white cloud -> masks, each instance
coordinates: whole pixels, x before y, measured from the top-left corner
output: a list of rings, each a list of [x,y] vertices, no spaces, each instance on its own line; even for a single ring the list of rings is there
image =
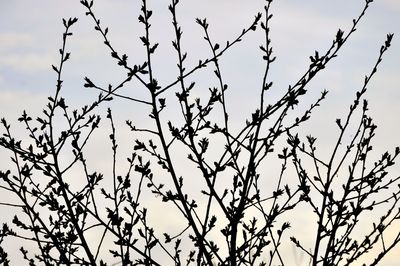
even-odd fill
[[[58,60],[53,53],[32,53],[34,52],[26,54],[16,53],[10,54],[0,57],[0,65],[2,69],[10,68],[17,71],[23,72],[28,74],[30,73],[34,73],[42,71],[47,71],[51,70],[51,65]]]
[[[3,50],[14,48],[17,46],[24,46],[26,47],[32,45],[33,41],[32,35],[28,33],[7,32],[6,33],[0,32],[0,42],[1,44],[0,49]]]
[[[383,0],[381,1],[383,5],[384,5],[388,8],[393,9],[400,11],[400,1],[390,0]]]
[[[44,70],[49,70],[51,66],[51,63],[55,61],[52,53],[39,51],[36,47],[41,44],[36,40],[36,42],[30,33],[10,32],[0,32],[0,69],[10,69],[27,73],[33,73]]]
[[[44,102],[47,98],[47,96],[27,91],[15,90],[7,90],[3,88],[0,88],[0,116],[6,118],[9,122],[14,121],[22,114],[22,110],[28,108],[31,113],[37,114],[40,109],[44,104]]]

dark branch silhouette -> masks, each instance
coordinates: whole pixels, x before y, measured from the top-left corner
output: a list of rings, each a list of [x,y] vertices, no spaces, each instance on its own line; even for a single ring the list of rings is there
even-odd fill
[[[102,87],[92,77],[84,77],[84,87],[98,91],[97,99],[79,109],[71,110],[63,96],[63,71],[71,55],[67,50],[77,18],[65,19],[59,63],[52,67],[56,74],[56,86],[40,116],[33,119],[25,110],[18,120],[26,129],[28,141],[16,139],[6,118],[1,119],[3,134],[0,140],[1,152],[10,152],[13,168],[0,170],[0,189],[10,192],[18,197],[19,203],[0,202],[16,214],[11,224],[4,224],[0,232],[0,245],[7,238],[36,243],[37,252],[21,246],[22,257],[31,265],[289,265],[283,251],[290,243],[307,256],[310,266],[358,265],[368,252],[380,250],[369,264],[374,266],[400,242],[400,230],[389,242],[383,235],[400,218],[399,199],[399,178],[388,173],[400,153],[400,147],[385,153],[375,163],[370,160],[376,127],[368,113],[368,104],[365,93],[392,41],[393,34],[388,34],[371,72],[367,74],[346,114],[335,121],[339,132],[328,158],[318,156],[317,138],[310,135],[304,139],[298,135],[299,129],[318,109],[327,95],[327,90],[301,114],[296,107],[307,93],[309,84],[334,59],[356,30],[373,1],[367,0],[347,31],[339,29],[326,51],[316,51],[304,73],[283,92],[281,97],[272,103],[265,94],[274,87],[269,74],[275,60],[270,33],[271,9],[272,0],[265,1],[264,9],[255,15],[253,21],[223,45],[213,40],[207,19],[197,18],[196,22],[202,28],[204,39],[209,48],[209,57],[198,59],[198,64],[190,65],[186,60],[188,56],[197,57],[196,51],[186,51],[181,41],[184,32],[179,22],[180,1],[172,0],[169,9],[174,34],[172,44],[175,53],[178,76],[165,84],[159,84],[154,66],[158,45],[151,38],[152,11],[148,9],[147,0],[142,0],[138,23],[143,26],[144,32],[139,41],[144,45],[145,61],[132,64],[127,55],[117,50],[108,36],[110,29],[102,24],[93,9],[94,1],[82,0],[81,4],[111,56],[127,76],[118,83]],[[255,102],[253,112],[239,130],[233,129],[227,94],[231,92],[224,76],[220,60],[251,33],[264,35],[264,43],[258,45],[265,63],[259,91],[259,102]],[[120,168],[118,131],[120,127],[114,120],[112,109],[108,108],[104,123],[98,111],[109,102],[124,100],[143,107],[143,116],[148,112],[153,124],[140,128],[132,121],[126,119],[126,126],[132,131],[132,154],[127,159],[127,167]],[[111,177],[90,168],[86,149],[94,133],[100,126],[109,129]],[[300,235],[290,229],[294,212],[300,208],[311,209],[316,220],[312,246],[303,244]],[[150,213],[160,211],[147,202],[149,194],[166,207],[176,209],[176,221],[184,221],[179,231],[158,228]],[[197,85],[191,78],[198,72],[211,70],[216,79],[216,85],[210,85],[209,97],[196,99],[193,90]],[[354,233],[360,226],[361,215],[372,212],[377,208],[385,208],[386,213],[368,228],[364,228],[365,237],[361,238]],[[135,80],[148,94],[146,99],[123,95],[122,88]],[[273,179],[265,180],[265,163],[276,158],[281,162],[279,174]],[[178,106],[180,119],[168,121],[163,115],[170,105]],[[5,265],[11,264],[6,251],[0,246],[0,261]],[[285,176],[291,168],[297,178],[295,183],[285,183]],[[192,172],[182,172],[182,165],[194,166]],[[353,130],[351,140],[347,143],[343,136]],[[183,159],[176,154],[179,149],[188,155]],[[198,185],[195,192],[188,185],[191,181]],[[90,238],[94,234],[98,236],[97,240]]]

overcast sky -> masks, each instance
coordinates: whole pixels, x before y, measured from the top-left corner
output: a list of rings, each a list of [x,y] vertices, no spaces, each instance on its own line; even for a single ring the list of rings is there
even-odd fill
[[[93,29],[93,21],[85,15],[85,8],[76,1],[48,0],[0,0],[0,117],[6,117],[11,124],[16,124],[16,119],[24,109],[38,115],[49,95],[53,93],[56,76],[50,65],[57,64],[63,29],[61,18],[78,17],[79,21],[72,29],[74,36],[70,38],[67,50],[71,52],[71,59],[65,67],[63,94],[72,106],[78,106],[89,102],[97,94],[83,87],[83,79],[86,75],[99,84],[115,83],[125,76],[110,57],[99,36]],[[393,43],[370,86],[366,97],[370,103],[370,113],[378,126],[376,141],[377,154],[400,144],[400,63],[400,0],[375,0],[353,36],[335,59],[315,82],[311,82],[309,96],[305,101],[310,104],[324,88],[330,91],[327,100],[304,131],[305,134],[312,133],[320,138],[322,147],[329,147],[329,140],[336,134],[334,119],[345,116],[357,89],[361,88],[364,76],[370,72],[387,33],[394,33]],[[273,6],[274,17],[272,21],[271,38],[277,60],[272,69],[271,78],[275,84],[270,99],[278,96],[304,72],[309,63],[309,57],[316,49],[322,53],[331,43],[339,27],[346,32],[350,28],[352,19],[357,17],[365,0],[278,0]],[[184,49],[189,53],[188,64],[210,56],[200,28],[195,22],[195,18],[209,18],[211,37],[222,44],[232,39],[246,26],[250,24],[255,14],[262,9],[264,0],[194,0],[183,1],[178,14],[184,32],[183,39]],[[261,81],[262,65],[261,54],[258,47],[263,41],[262,31],[249,34],[241,44],[234,48],[221,63],[225,81],[230,87],[228,109],[232,114],[232,121],[240,126],[253,109]],[[110,28],[110,39],[117,50],[128,55],[130,64],[141,63],[144,58],[143,47],[138,37],[143,34],[143,29],[137,22],[140,0],[96,0],[94,9],[104,25]],[[160,42],[159,51],[155,56],[154,70],[161,85],[166,85],[177,77],[176,58],[171,45],[173,33],[167,8],[169,1],[149,1],[149,6],[154,12],[152,23],[152,41]],[[118,100],[118,104],[112,105],[122,120],[131,119],[138,123],[148,123],[141,116],[133,113],[140,110],[123,100]],[[144,99],[148,96],[140,86],[133,85],[120,93]],[[384,261],[383,266],[398,265],[400,250],[399,248]],[[200,85],[209,86],[212,75],[208,72],[196,78]],[[243,105],[242,109],[236,108],[239,104]],[[0,159],[5,157],[0,151]],[[105,159],[95,158],[100,162]]]

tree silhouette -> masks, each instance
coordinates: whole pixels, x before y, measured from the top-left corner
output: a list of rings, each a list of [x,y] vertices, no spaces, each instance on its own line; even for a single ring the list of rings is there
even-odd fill
[[[278,99],[271,101],[267,94],[275,87],[269,76],[275,57],[270,36],[271,8],[272,0],[267,0],[262,11],[254,16],[254,20],[231,40],[223,44],[213,41],[207,19],[196,18],[209,50],[209,57],[201,58],[195,65],[187,63],[188,56],[198,58],[196,51],[185,51],[182,42],[183,31],[179,22],[180,1],[172,0],[169,7],[174,35],[172,44],[177,60],[178,77],[168,84],[160,84],[153,63],[160,45],[151,39],[152,11],[143,0],[138,21],[145,31],[140,40],[144,47],[145,61],[132,64],[127,55],[118,51],[109,37],[109,28],[103,25],[94,10],[94,1],[81,0],[82,5],[111,56],[126,75],[120,82],[104,86],[92,77],[84,77],[83,87],[99,92],[93,101],[77,109],[70,108],[63,92],[63,72],[72,54],[67,49],[77,18],[63,19],[64,29],[59,64],[51,66],[57,75],[55,90],[40,116],[32,118],[25,110],[18,120],[26,129],[26,139],[16,138],[9,123],[2,118],[3,131],[0,146],[10,153],[13,168],[0,170],[1,190],[10,192],[18,198],[19,203],[1,202],[16,213],[11,224],[4,224],[0,232],[0,245],[7,238],[23,240],[27,243],[34,242],[36,247],[31,250],[23,244],[20,251],[30,265],[291,265],[283,250],[292,245],[307,258],[305,265],[360,265],[371,252],[376,255],[366,263],[374,266],[400,242],[400,230],[389,240],[384,233],[394,229],[399,218],[399,178],[388,173],[400,152],[398,147],[375,160],[371,156],[376,126],[368,113],[368,103],[364,95],[394,35],[388,34],[378,53],[376,62],[365,78],[344,116],[335,120],[339,134],[327,156],[319,156],[316,136],[302,136],[302,126],[320,106],[328,92],[324,91],[305,111],[298,107],[309,90],[309,84],[334,59],[356,30],[373,0],[367,0],[348,30],[338,29],[329,47],[310,56],[310,64],[298,80],[291,83]],[[228,107],[231,90],[226,82],[220,61],[249,34],[263,34],[264,44],[258,44],[264,63],[258,101],[253,103],[254,109],[244,124],[234,125]],[[99,113],[105,105],[124,100],[142,109],[140,116],[149,116],[152,123],[143,127],[127,118],[126,125],[132,133],[130,143],[120,143],[118,136],[120,125],[116,122],[110,107],[103,118]],[[111,148],[109,174],[102,173],[91,166],[88,147],[99,127],[109,130],[107,143]],[[297,222],[296,214],[308,210],[315,229],[311,246],[302,242],[303,237],[290,227]],[[196,74],[211,71],[208,95],[204,98],[204,88],[199,88],[194,78]],[[166,224],[174,224],[169,228],[156,226],[161,223],[152,219],[154,212],[171,212],[174,218]],[[142,98],[125,95],[123,88],[133,83],[148,94]],[[359,222],[378,208],[384,210],[384,215],[364,228]],[[120,159],[120,145],[132,146],[132,154],[122,163]],[[0,250],[0,262],[8,266],[10,262],[4,246]],[[168,108],[179,110],[169,117]]]

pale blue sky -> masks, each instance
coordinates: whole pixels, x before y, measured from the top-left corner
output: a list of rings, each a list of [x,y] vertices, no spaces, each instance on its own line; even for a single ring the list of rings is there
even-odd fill
[[[78,106],[89,102],[97,93],[83,88],[83,77],[88,76],[97,83],[104,85],[118,81],[125,76],[115,64],[94,28],[91,19],[84,15],[85,10],[78,1],[46,0],[0,0],[0,117],[8,117],[11,124],[16,124],[16,118],[26,109],[37,115],[45,103],[48,95],[53,93],[56,76],[51,69],[51,64],[58,64],[58,54],[63,28],[61,18],[78,17],[79,21],[72,29],[74,36],[70,38],[67,50],[71,52],[71,59],[66,66],[64,74],[64,94],[71,106]],[[400,144],[400,32],[400,0],[375,0],[357,31],[323,74],[310,84],[311,91],[304,101],[310,104],[324,88],[330,91],[324,104],[304,130],[304,134],[312,133],[319,137],[323,148],[329,147],[331,138],[336,135],[334,120],[345,115],[356,91],[362,84],[364,76],[370,72],[387,33],[395,33],[392,45],[370,87],[366,98],[370,100],[371,113],[378,127],[376,146],[377,154]],[[272,21],[271,37],[277,58],[271,73],[275,85],[270,97],[277,97],[303,72],[310,62],[308,58],[317,48],[321,53],[329,46],[339,27],[346,31],[350,28],[352,19],[359,15],[364,0],[276,0],[273,6],[274,17]],[[245,26],[249,24],[264,2],[260,0],[202,0],[198,1],[182,1],[180,16],[184,33],[183,40],[184,48],[189,54],[188,62],[192,63],[209,56],[200,28],[195,22],[196,17],[207,17],[210,23],[210,33],[214,40],[223,43],[233,38]],[[253,110],[261,82],[262,65],[261,54],[258,47],[263,40],[262,32],[252,33],[221,61],[222,71],[230,88],[228,110],[232,112],[232,122],[240,126]],[[110,27],[110,40],[120,52],[128,54],[131,63],[140,63],[144,58],[143,47],[138,37],[143,34],[143,29],[137,22],[140,1],[116,0],[96,0],[95,9],[103,24]],[[166,9],[167,1],[148,1],[154,12],[152,24],[153,40],[160,42],[159,51],[155,56],[155,72],[162,85],[172,81],[177,76],[176,59],[171,47],[172,34],[170,15]],[[119,99],[117,104],[111,104],[122,119],[132,119],[138,123],[148,124],[147,120],[134,113],[143,110]],[[203,72],[195,78],[199,85],[198,94],[202,95],[201,84],[206,92],[215,80],[210,72]],[[145,99],[148,95],[142,89],[134,84],[120,93]],[[399,248],[381,265],[394,266],[400,259]],[[243,105],[242,109],[236,108],[239,104]],[[5,157],[0,152],[0,159]],[[95,158],[100,162],[105,159]]]
[[[0,92],[5,93],[25,93],[46,96],[54,84],[54,75],[50,70],[50,65],[57,63],[62,28],[61,17],[77,16],[80,20],[73,30],[75,35],[70,41],[69,47],[72,53],[72,60],[64,75],[72,97],[79,92],[79,100],[84,93],[80,88],[83,76],[103,77],[105,72],[110,80],[103,79],[104,83],[120,79],[119,73],[97,35],[89,18],[84,16],[84,10],[77,1],[45,0],[38,1],[0,1]],[[346,29],[350,26],[351,19],[358,14],[363,1],[288,1],[275,2],[273,9],[275,16],[273,21],[272,38],[278,60],[273,69],[273,77],[279,87],[284,88],[300,74],[308,63],[308,57],[317,49],[321,51],[329,45],[338,27]],[[372,65],[380,45],[388,32],[398,33],[400,22],[400,4],[394,0],[389,1],[375,1],[357,32],[343,50],[340,57],[329,66],[329,71],[320,79],[322,86],[338,96],[331,96],[331,101],[348,96],[347,92],[352,92]],[[208,51],[202,38],[200,29],[194,22],[194,17],[208,17],[211,24],[210,28],[215,40],[223,42],[233,37],[243,26],[250,21],[263,1],[253,1],[249,4],[242,1],[198,1],[182,5],[181,19],[185,33],[183,41],[188,51],[196,50],[197,55],[189,58],[193,62],[207,55]],[[96,1],[96,9],[103,22],[110,27],[110,36],[117,49],[128,54],[131,61],[142,62],[142,46],[137,38],[143,32],[136,22],[136,15],[137,6],[131,1],[104,1]],[[253,81],[256,87],[260,82],[249,74],[261,69],[260,53],[257,48],[262,39],[260,35],[252,34],[237,50],[229,55],[223,69],[231,86],[246,86]],[[156,69],[159,81],[166,83],[177,75],[173,67],[175,58],[171,53],[170,37],[172,32],[169,26],[169,15],[165,8],[166,4],[154,6],[155,12],[153,26],[154,40],[162,42],[156,60]],[[382,65],[383,71],[375,78],[379,88],[370,91],[371,98],[379,98],[371,105],[395,106],[399,95],[395,87],[398,83],[397,66],[400,57],[399,40],[395,37],[392,48]],[[244,65],[246,78],[237,78],[238,62]],[[249,90],[236,90],[243,93],[249,98]],[[17,107],[7,105],[9,110]],[[376,107],[378,112],[384,111]]]

